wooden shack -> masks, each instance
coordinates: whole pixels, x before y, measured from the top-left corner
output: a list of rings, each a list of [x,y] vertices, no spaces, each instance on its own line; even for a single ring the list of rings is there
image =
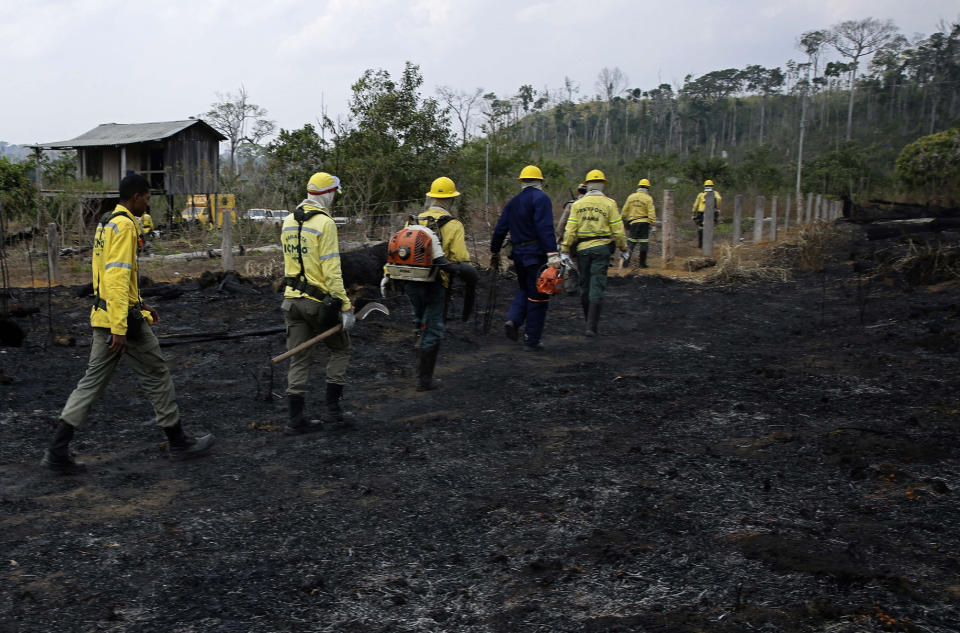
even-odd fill
[[[102,182],[107,189],[94,195],[103,201],[102,207],[105,211],[118,197],[119,182],[130,170],[142,174],[151,182],[152,194],[166,196],[170,210],[173,206],[172,196],[179,194],[218,193],[219,144],[227,138],[200,118],[179,121],[131,124],[106,123],[99,126],[73,139],[33,146],[38,155],[41,150],[76,150],[78,154],[77,177]],[[47,192],[39,182],[41,192]]]

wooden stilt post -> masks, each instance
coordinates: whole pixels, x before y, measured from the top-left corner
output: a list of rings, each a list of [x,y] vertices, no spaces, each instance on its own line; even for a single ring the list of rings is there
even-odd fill
[[[674,249],[676,225],[674,206],[674,190],[665,190],[663,194],[662,216],[662,253],[663,267],[667,269],[674,259]]]
[[[790,226],[791,202],[792,193],[787,193],[785,206],[784,219],[784,227],[783,225],[784,232],[788,231]]]
[[[777,241],[778,233],[778,196],[773,195],[771,201],[771,214],[770,239],[773,243]]]
[[[739,245],[742,238],[742,232],[743,198],[742,194],[737,194],[735,197],[733,224],[732,247]]]
[[[705,256],[712,256],[713,252],[714,228],[715,198],[713,191],[707,191],[705,198],[705,206],[703,230],[703,246],[702,251]]]
[[[48,223],[48,229],[47,260],[51,285],[59,283],[59,256],[60,244],[57,223]]]
[[[757,196],[755,204],[755,210],[753,232],[753,241],[756,245],[761,242],[763,237],[762,231],[763,227],[765,200],[763,196]]]

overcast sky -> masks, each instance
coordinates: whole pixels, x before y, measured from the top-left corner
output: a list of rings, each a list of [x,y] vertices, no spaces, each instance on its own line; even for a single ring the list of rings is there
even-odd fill
[[[618,67],[628,76],[630,87],[649,89],[663,82],[679,85],[685,75],[753,64],[774,67],[801,56],[794,46],[798,34],[848,19],[871,17],[893,20],[907,37],[934,32],[940,20],[956,21],[960,16],[958,0],[833,0],[659,1],[569,0],[508,2],[504,0],[310,0],[167,0],[146,3],[136,0],[31,1],[0,0],[0,141],[22,144],[70,139],[104,122],[132,123],[183,119],[207,111],[219,93],[235,92],[243,83],[252,101],[266,108],[280,127],[292,129],[317,120],[323,98],[330,116],[346,113],[351,84],[368,68],[384,68],[397,77],[406,59],[422,66],[424,95],[433,95],[438,84],[466,90],[480,86],[505,98],[523,84],[558,89],[567,75],[581,86],[582,93],[594,94],[597,72],[603,67]]]

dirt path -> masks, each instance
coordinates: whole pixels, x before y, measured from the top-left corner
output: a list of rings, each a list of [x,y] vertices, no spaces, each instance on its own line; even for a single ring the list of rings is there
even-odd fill
[[[438,365],[442,391],[415,393],[408,308],[391,299],[392,317],[358,326],[347,401],[361,420],[356,431],[299,439],[282,437],[283,402],[265,402],[264,363],[283,348],[279,337],[167,347],[186,425],[218,433],[217,455],[196,463],[172,464],[163,459],[162,437],[136,387],[113,380],[118,409],[99,406],[75,443],[92,470],[86,477],[54,478],[37,469],[37,461],[58,410],[86,365],[86,301],[57,291],[58,329],[78,337],[78,347],[32,346],[0,349],[3,372],[15,382],[0,387],[0,539],[3,555],[0,631],[478,631],[832,631],[960,631],[960,514],[952,492],[960,486],[958,453],[960,289],[956,283],[905,293],[898,285],[873,284],[863,325],[850,265],[838,259],[825,272],[786,283],[731,286],[696,284],[650,275],[611,279],[600,338],[584,339],[578,299],[564,296],[550,306],[543,354],[523,353],[498,331],[478,336],[470,323],[450,322]],[[278,298],[265,287],[259,295],[230,296],[196,288],[159,306],[168,327],[249,329],[278,322]],[[513,288],[505,280],[499,293],[504,309]],[[307,406],[320,404],[319,388]]]

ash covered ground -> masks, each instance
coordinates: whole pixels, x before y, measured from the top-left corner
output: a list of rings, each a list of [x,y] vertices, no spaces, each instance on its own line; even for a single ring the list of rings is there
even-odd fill
[[[908,287],[896,279],[858,280],[846,242],[835,249],[823,273],[801,274],[788,283],[696,284],[647,275],[611,279],[599,338],[585,339],[578,298],[561,296],[550,305],[543,354],[528,354],[502,336],[499,326],[514,283],[501,278],[498,315],[490,335],[451,318],[437,369],[442,391],[415,393],[410,312],[404,299],[390,299],[391,317],[373,316],[357,326],[346,402],[358,416],[357,430],[297,438],[284,437],[285,401],[268,398],[267,360],[284,350],[280,334],[166,346],[187,431],[213,431],[219,439],[213,457],[182,464],[166,461],[162,434],[129,374],[121,370],[73,445],[91,471],[82,477],[57,477],[40,469],[39,460],[60,408],[87,365],[89,300],[64,287],[53,295],[56,332],[77,337],[76,347],[47,346],[46,322],[34,315],[26,345],[1,349],[4,384],[0,386],[0,631],[341,632],[873,631],[947,632],[960,630],[960,463],[958,459],[960,284]],[[160,334],[254,330],[280,325],[279,301],[266,280],[245,280],[243,293],[186,283],[160,301]],[[321,411],[324,354],[320,353],[308,406]],[[282,368],[273,376],[272,392],[283,393]]]

